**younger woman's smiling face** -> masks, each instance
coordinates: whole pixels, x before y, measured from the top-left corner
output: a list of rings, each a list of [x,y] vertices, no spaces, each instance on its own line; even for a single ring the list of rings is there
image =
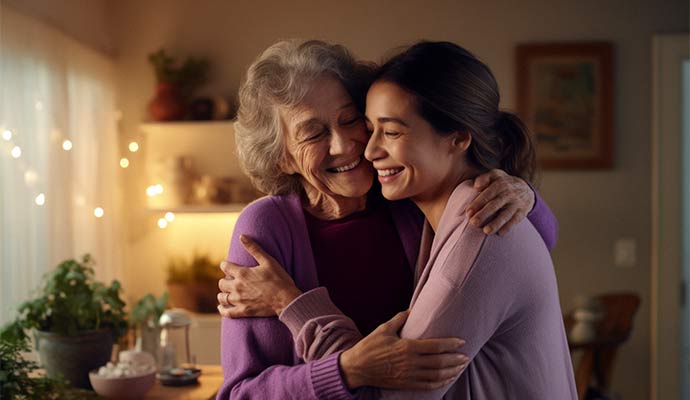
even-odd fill
[[[366,107],[366,124],[371,136],[365,152],[366,158],[371,161],[378,174],[384,196],[390,200],[409,198],[416,201],[425,201],[432,200],[452,189],[458,184],[457,179],[462,173],[463,162],[457,144],[452,143],[458,134],[441,135],[419,114],[415,96],[396,84],[384,81],[376,81],[368,91]]]

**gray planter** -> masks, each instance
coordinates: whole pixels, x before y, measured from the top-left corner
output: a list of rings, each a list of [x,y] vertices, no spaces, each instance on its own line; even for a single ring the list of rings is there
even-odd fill
[[[76,387],[87,389],[92,389],[89,381],[88,372],[107,363],[111,358],[113,339],[111,331],[106,329],[88,331],[75,336],[64,336],[49,332],[35,331],[36,347],[40,357],[41,364],[48,376],[55,377],[62,376],[68,380]]]

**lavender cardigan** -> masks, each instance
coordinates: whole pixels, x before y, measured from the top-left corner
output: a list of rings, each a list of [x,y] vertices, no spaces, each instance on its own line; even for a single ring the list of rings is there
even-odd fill
[[[457,187],[451,197],[435,234],[428,224],[424,226],[420,255],[416,268],[417,276],[410,314],[400,336],[409,338],[460,337],[468,341],[461,351],[473,360],[456,382],[436,391],[401,391],[366,388],[358,392],[359,398],[410,399],[463,399],[486,400],[494,399],[577,400],[569,351],[562,320],[555,275],[548,251],[538,233],[529,221],[521,221],[506,237],[487,236],[479,229],[469,224],[464,211],[477,194],[468,181]],[[331,302],[325,289],[319,288],[306,293],[294,301],[280,316],[295,336],[297,352],[307,360],[318,359],[351,346],[362,338],[353,322],[339,312]]]
[[[352,395],[345,386],[339,371],[337,348],[344,349],[352,345],[353,341],[329,343],[329,339],[325,338],[317,346],[317,353],[334,352],[324,358],[304,363],[296,351],[291,331],[277,318],[222,319],[221,358],[224,374],[224,383],[218,394],[217,399],[351,399]],[[297,195],[264,197],[247,206],[238,219],[233,234],[227,260],[245,266],[252,266],[257,264],[253,257],[246,252],[239,241],[239,234],[245,234],[253,238],[286,269],[300,289],[305,292],[318,287],[317,275],[301,203]],[[413,203],[406,201],[388,203],[410,266],[416,265],[423,224],[423,216]],[[528,217],[541,233],[548,247],[555,245],[557,228],[555,217],[537,195],[535,206]],[[314,320],[311,315],[300,315],[302,307],[294,307],[295,321]],[[311,296],[301,296],[308,303]],[[310,344],[301,348],[315,348]],[[305,307],[307,311],[313,308]]]

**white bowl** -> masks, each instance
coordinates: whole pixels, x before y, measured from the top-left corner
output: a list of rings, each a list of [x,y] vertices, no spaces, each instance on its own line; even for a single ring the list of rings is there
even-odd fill
[[[110,399],[142,399],[155,383],[155,369],[153,371],[140,375],[119,378],[99,376],[96,372],[89,372],[89,378],[92,386],[96,392],[101,396]]]

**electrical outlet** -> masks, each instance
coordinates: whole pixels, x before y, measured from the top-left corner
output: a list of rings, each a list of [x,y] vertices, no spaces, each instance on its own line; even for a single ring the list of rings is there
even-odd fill
[[[624,267],[622,268],[635,267],[637,259],[636,248],[636,240],[632,238],[620,238],[616,240],[614,247],[614,263],[616,267]]]

